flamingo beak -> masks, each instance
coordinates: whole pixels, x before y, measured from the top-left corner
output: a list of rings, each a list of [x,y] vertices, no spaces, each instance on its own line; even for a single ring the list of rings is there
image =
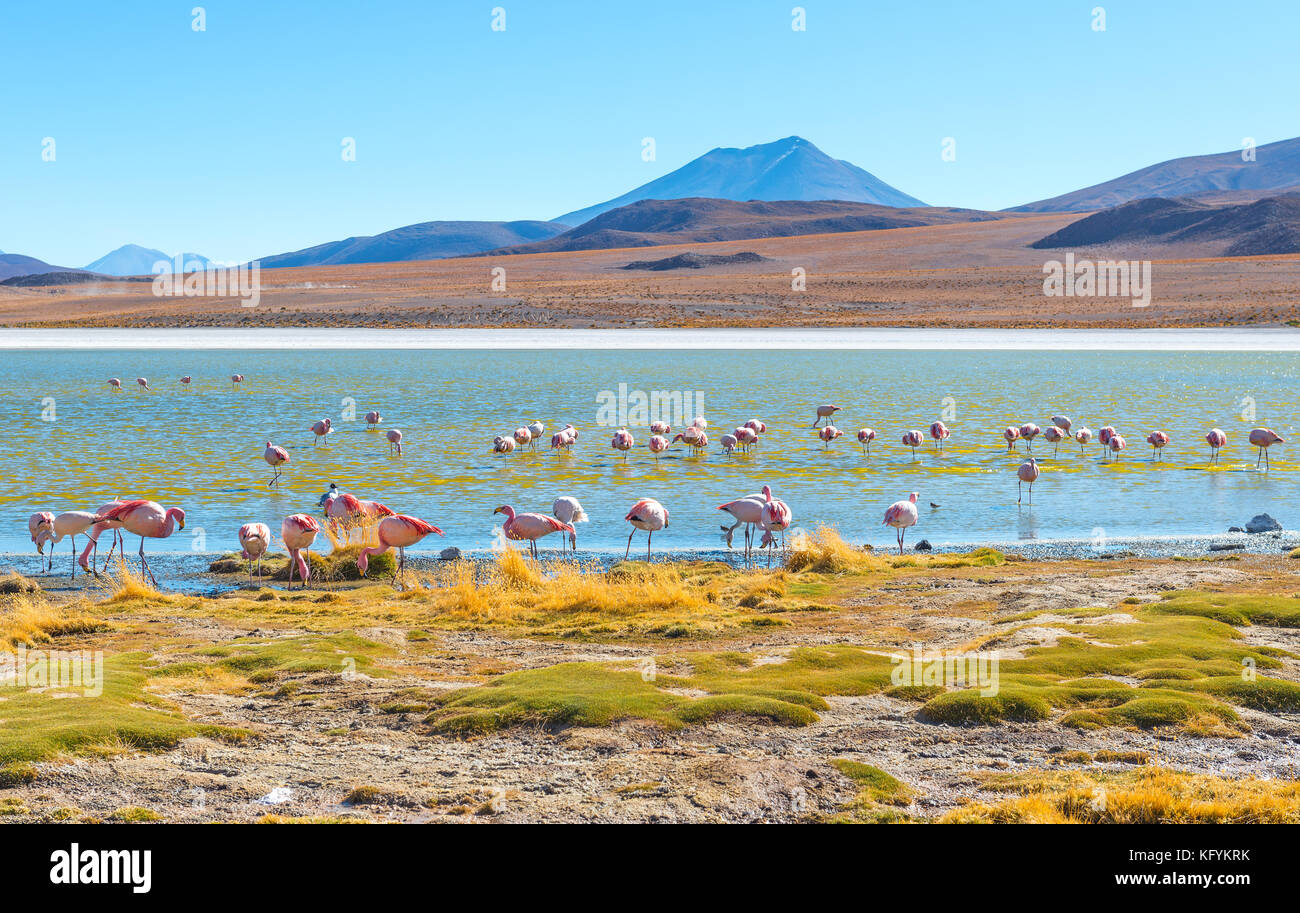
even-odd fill
[[[433,531],[440,536],[445,536],[444,531],[434,525]]]

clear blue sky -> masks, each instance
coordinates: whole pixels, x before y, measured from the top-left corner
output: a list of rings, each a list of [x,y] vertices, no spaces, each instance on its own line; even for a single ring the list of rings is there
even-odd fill
[[[0,9],[0,74],[6,97],[0,115],[0,248],[76,268],[126,242],[232,261],[426,220],[548,218],[618,195],[717,146],[743,146],[797,134],[929,203],[999,208],[1065,192],[1168,158],[1235,149],[1246,135],[1262,143],[1300,135],[1294,41],[1300,30],[1300,5],[1293,0],[1029,0],[884,3],[861,0],[805,0],[807,32],[791,30],[792,2],[488,0],[484,2],[256,2],[245,0],[126,3],[5,3]],[[357,162],[341,161],[342,137],[356,137]],[[202,2],[207,31],[192,32],[190,9]],[[942,162],[939,143],[956,138],[957,162]],[[657,162],[640,158],[645,135],[657,139]],[[506,31],[491,30],[492,7],[506,8]],[[1107,31],[1093,31],[1091,9],[1105,6]],[[40,159],[45,136],[55,138],[56,162]]]

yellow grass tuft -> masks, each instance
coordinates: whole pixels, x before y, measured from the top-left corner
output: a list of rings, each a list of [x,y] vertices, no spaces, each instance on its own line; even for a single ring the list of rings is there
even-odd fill
[[[834,527],[820,525],[810,532],[794,539],[786,566],[793,572],[807,571],[830,574],[876,572],[888,570],[889,566],[884,560],[863,549],[851,545],[845,541]]]
[[[107,592],[107,596],[102,602],[109,604],[140,600],[160,601],[165,602],[170,601],[170,597],[155,588],[143,570],[137,572],[120,556],[112,569],[104,572],[99,579],[100,588]]]
[[[50,641],[54,637],[95,631],[103,628],[103,623],[73,607],[54,606],[39,594],[25,594],[7,598],[0,609],[0,649],[11,650],[19,644],[30,646]]]

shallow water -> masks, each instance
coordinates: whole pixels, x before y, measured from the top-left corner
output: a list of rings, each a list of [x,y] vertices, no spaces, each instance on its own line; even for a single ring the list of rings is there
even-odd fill
[[[187,528],[147,549],[207,552],[235,549],[238,525],[260,519],[276,530],[286,513],[313,512],[328,482],[440,525],[448,537],[424,541],[425,549],[490,547],[500,503],[547,513],[557,495],[576,495],[592,518],[578,528],[581,548],[622,551],[629,529],[622,516],[639,497],[657,497],[671,510],[671,528],[654,536],[656,550],[714,549],[721,545],[717,504],[769,485],[794,509],[796,527],[829,522],[853,541],[890,545],[895,534],[880,523],[887,505],[918,491],[921,521],[907,541],[928,538],[937,545],[1070,538],[1201,535],[1221,532],[1264,511],[1293,526],[1300,502],[1290,443],[1272,448],[1272,470],[1260,473],[1245,435],[1256,425],[1268,425],[1289,440],[1295,435],[1300,355],[1287,352],[1013,351],[425,350],[331,350],[313,347],[291,351],[57,350],[0,352],[0,464],[0,552],[31,552],[25,521],[33,510],[93,509],[116,496],[149,498],[187,510]],[[645,425],[629,424],[638,444],[626,460],[609,447],[614,427],[598,425],[599,394],[622,384],[632,391],[699,391],[710,426],[710,452],[695,458],[678,445],[657,463],[647,451]],[[1000,430],[1062,412],[1093,429],[1112,423],[1129,441],[1122,462],[1104,464],[1099,446],[1034,444],[1043,472],[1029,504],[1016,505],[1016,468],[1025,455],[1008,453]],[[574,452],[490,453],[492,439],[536,418],[553,430],[571,421],[582,433]],[[752,454],[727,457],[716,446],[720,434],[755,416],[770,428]],[[929,441],[914,456],[899,438],[942,417],[953,432],[941,456]],[[819,403],[840,403],[836,424],[845,435],[826,449],[809,427]],[[292,454],[281,490],[270,489],[262,451],[269,439]],[[1206,431],[1217,425],[1230,436],[1219,467],[1207,467]],[[1144,437],[1158,427],[1173,437],[1162,462],[1152,462]],[[329,415],[337,428],[328,446],[313,447],[310,423]],[[390,458],[383,429],[402,429],[405,455]],[[853,435],[864,425],[880,434],[865,457]],[[361,416],[374,407],[384,414],[380,431],[367,431]],[[110,394],[108,377],[121,377],[125,393]],[[144,394],[134,382],[147,375],[156,391]],[[227,380],[233,372],[247,376],[239,390]],[[637,532],[632,548],[644,554],[645,535]],[[184,373],[196,378],[187,390],[177,380]],[[338,330],[335,345],[347,345],[347,330]]]

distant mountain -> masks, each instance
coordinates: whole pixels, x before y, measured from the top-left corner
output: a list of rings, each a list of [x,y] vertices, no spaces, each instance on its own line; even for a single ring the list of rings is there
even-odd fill
[[[99,258],[85,267],[87,271],[113,276],[131,276],[154,275],[154,264],[161,262],[174,263],[174,257],[159,250],[147,248],[133,244],[127,244]],[[211,262],[208,258],[192,253],[181,254],[182,270],[206,269]],[[161,272],[173,272],[170,266]]]
[[[674,200],[686,198],[715,198],[741,201],[820,200],[858,201],[897,207],[925,206],[923,202],[892,187],[868,172],[846,161],[833,159],[804,138],[793,136],[775,142],[743,148],[717,148],[670,173],[611,200],[560,216],[555,220],[572,226],[580,225],[600,214],[642,200]]]
[[[405,226],[373,236],[352,237],[293,252],[263,257],[259,261],[262,268],[268,268],[424,260],[476,254],[498,247],[546,239],[565,231],[568,226],[553,222],[535,221],[434,221]]]
[[[1100,210],[1142,198],[1209,197],[1224,199],[1256,199],[1280,190],[1300,187],[1300,137],[1256,147],[1254,161],[1243,161],[1241,151],[1180,158],[1153,165],[1106,182],[1048,199],[1013,207],[1010,211],[1031,212],[1067,212]]]
[[[0,254],[0,281],[17,276],[22,276],[66,270],[66,267],[54,266],[36,258],[18,254]]]
[[[1148,245],[1198,245],[1198,254],[1212,256],[1246,256],[1300,253],[1300,193],[1288,193],[1250,203],[1209,204],[1191,199],[1147,199],[1131,202],[1087,216],[1030,245],[1034,248],[1091,247],[1121,243],[1136,247]]]
[[[489,252],[494,255],[584,250],[738,240],[911,227],[950,222],[968,222],[1004,218],[995,213],[947,208],[904,208],[848,201],[804,201],[740,202],[723,199],[691,198],[678,200],[642,200],[602,214],[554,238],[530,244],[502,248]]]

